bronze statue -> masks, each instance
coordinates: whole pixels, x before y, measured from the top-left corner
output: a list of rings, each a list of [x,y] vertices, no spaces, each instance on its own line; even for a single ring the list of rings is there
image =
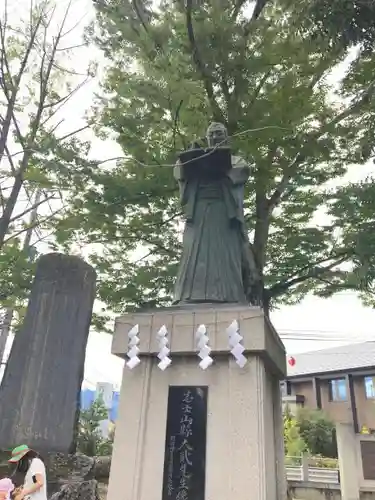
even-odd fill
[[[254,261],[250,248],[244,221],[243,201],[245,184],[250,174],[250,168],[243,159],[237,156],[232,156],[227,144],[228,137],[226,127],[219,123],[212,123],[207,130],[208,149],[199,148],[195,142],[194,148],[181,154],[175,168],[175,178],[179,181],[181,203],[186,217],[186,223],[183,238],[183,251],[174,292],[174,304],[193,303],[246,303],[253,302],[248,293],[250,275],[256,273]]]

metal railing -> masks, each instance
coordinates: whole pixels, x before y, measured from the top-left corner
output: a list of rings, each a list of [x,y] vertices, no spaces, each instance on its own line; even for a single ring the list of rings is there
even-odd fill
[[[318,482],[328,484],[340,484],[339,475],[339,471],[338,467],[316,467],[309,465],[315,462],[308,456],[303,456],[301,457],[286,457],[286,473],[288,482],[289,481]]]

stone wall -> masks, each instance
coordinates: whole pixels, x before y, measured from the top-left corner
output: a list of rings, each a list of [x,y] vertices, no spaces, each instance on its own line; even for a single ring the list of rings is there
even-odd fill
[[[340,486],[321,483],[303,482],[295,482],[289,481],[288,486],[288,496],[289,500],[341,500],[341,495]],[[375,491],[362,491],[360,495],[360,500],[375,500]],[[107,484],[99,483],[98,486],[100,500],[106,500],[107,490]]]
[[[289,481],[288,484],[288,500],[342,500],[340,485],[329,484],[309,482]],[[360,500],[375,500],[375,491],[367,490],[360,491]]]
[[[47,470],[48,490],[49,498],[59,491],[65,488],[65,493],[61,498],[69,500],[76,500],[74,493],[81,483],[84,488],[93,488],[98,482],[98,489],[97,493],[100,497],[100,500],[105,500],[106,492],[106,482],[108,481],[110,464],[110,457],[87,457],[83,455],[48,454],[43,456]],[[11,474],[15,467],[6,463],[9,457],[9,453],[0,453],[0,479]],[[12,478],[16,485],[22,484],[23,479],[16,476]],[[82,497],[86,500],[94,500],[94,496],[86,496]],[[59,496],[56,500],[60,500]],[[71,489],[73,491],[66,491]]]
[[[106,500],[107,494],[108,485],[104,483],[98,483],[98,492],[100,499],[101,500]]]
[[[288,481],[288,499],[307,500],[341,500],[340,486],[331,484],[317,483],[297,481]],[[375,497],[370,500],[375,500]]]
[[[107,490],[107,483],[110,461],[109,457],[95,457],[95,459],[84,457],[63,457],[60,455],[53,455],[53,460],[51,456],[48,460],[48,483],[49,497],[58,490],[60,489],[63,484],[67,484],[84,479],[87,481],[98,480],[98,495],[100,500],[106,500]],[[296,481],[288,481],[288,500],[341,500],[341,496],[340,485],[320,483]],[[10,470],[6,462],[7,454],[0,457],[0,478],[8,475]],[[360,500],[375,500],[375,491],[363,489],[360,493]],[[249,498],[251,498],[251,492],[249,492]],[[73,498],[73,495],[67,498]]]
[[[288,496],[289,500],[341,500],[340,486],[322,484],[318,483],[289,482],[289,494]],[[107,484],[103,483],[98,483],[98,491],[100,500],[106,500],[107,492]],[[375,500],[375,491],[362,491],[360,494],[360,500]]]

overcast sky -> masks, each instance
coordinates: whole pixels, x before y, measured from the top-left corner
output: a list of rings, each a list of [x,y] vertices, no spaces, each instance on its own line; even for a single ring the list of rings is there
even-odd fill
[[[271,317],[276,328],[282,336],[287,334],[294,339],[285,339],[284,342],[289,353],[320,349],[334,345],[366,340],[375,340],[375,310],[363,307],[356,295],[348,291],[329,299],[321,299],[309,296],[298,306],[283,307],[272,313]],[[86,384],[90,386],[99,381],[109,381],[118,386],[121,379],[122,361],[110,355],[111,336],[94,333],[90,335],[87,352],[85,375]],[[68,108],[64,108],[65,121],[61,126],[62,134],[78,127],[82,124],[82,116],[92,105],[94,93],[98,88],[98,79],[88,84],[71,102]],[[68,37],[71,45],[80,43],[83,28],[93,17],[92,0],[74,0],[69,20],[69,27],[73,27],[79,19],[81,22]],[[90,132],[86,132],[84,137],[92,141],[92,156],[101,159],[122,155],[119,147],[111,141],[105,143],[105,149],[102,142],[94,138]],[[92,48],[76,50],[70,62],[77,69],[85,67],[89,58],[101,59]],[[374,164],[369,164],[365,168],[355,169],[347,176],[347,180],[357,180],[374,172]],[[29,0],[21,0],[17,2],[10,1],[13,19],[25,13],[25,7],[29,4]],[[61,12],[66,4],[67,0],[59,1]]]

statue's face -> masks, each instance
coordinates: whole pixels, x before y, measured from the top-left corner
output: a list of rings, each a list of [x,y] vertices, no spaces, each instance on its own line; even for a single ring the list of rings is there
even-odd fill
[[[207,135],[207,138],[209,147],[214,147],[218,145],[225,145],[226,142],[228,137],[227,138],[227,133],[226,129],[223,127],[221,128],[217,128],[209,131]]]

